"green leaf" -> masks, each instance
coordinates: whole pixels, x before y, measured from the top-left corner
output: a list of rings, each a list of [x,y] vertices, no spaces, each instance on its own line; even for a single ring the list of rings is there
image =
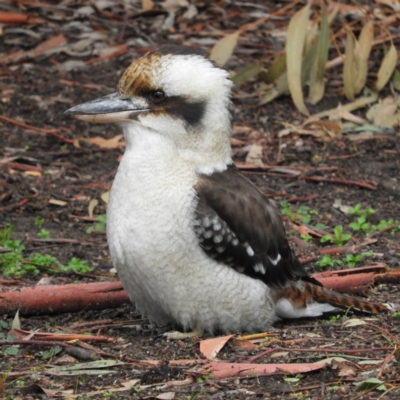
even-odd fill
[[[239,88],[241,85],[250,81],[256,77],[263,67],[263,65],[261,64],[250,64],[238,70],[235,75],[232,79],[236,87]]]
[[[376,387],[376,389],[381,391],[385,391],[387,390],[384,384],[384,382],[379,379],[375,378],[370,378],[362,382],[354,382],[354,385],[358,386],[357,391],[363,391],[372,389]]]
[[[13,356],[15,356],[19,354],[19,348],[14,346],[10,346],[5,349],[5,353],[8,355]]]

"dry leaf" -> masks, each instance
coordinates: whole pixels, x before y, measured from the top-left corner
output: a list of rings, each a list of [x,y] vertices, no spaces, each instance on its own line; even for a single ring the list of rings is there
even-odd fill
[[[245,161],[250,164],[263,165],[264,163],[262,159],[263,155],[263,150],[261,145],[257,144],[252,144],[242,148],[243,151],[248,151]]]
[[[167,392],[160,394],[156,396],[156,399],[159,400],[171,400],[175,398],[175,392]]]
[[[126,144],[122,140],[121,142],[121,138],[124,136],[121,134],[110,139],[106,139],[101,137],[95,137],[87,139],[83,139],[89,143],[98,145],[99,147],[106,148],[116,148]]]
[[[313,64],[312,65],[310,73],[310,85],[309,96],[308,101],[312,104],[316,104],[323,96],[325,88],[324,77],[329,48],[330,36],[329,26],[326,14],[325,7],[323,7],[322,12],[322,16],[321,23],[320,32],[317,39],[315,44],[316,48],[316,51]]]
[[[100,197],[101,197],[102,201],[107,204],[108,204],[109,200],[109,197],[110,191],[109,191],[102,193]]]
[[[248,350],[253,350],[258,347],[257,345],[247,340],[235,340],[234,343],[234,347],[239,349]]]
[[[226,335],[228,336],[214,338],[200,341],[200,351],[207,359],[211,360],[215,358],[219,352],[224,346],[234,335]]]
[[[93,217],[93,213],[94,209],[98,204],[98,200],[96,199],[91,199],[88,205],[88,213],[90,217]]]
[[[52,205],[60,206],[62,207],[67,205],[67,202],[55,199],[50,199],[48,203]]]
[[[395,69],[397,61],[397,52],[395,47],[392,43],[387,53],[386,53],[378,72],[377,76],[377,80],[375,84],[376,91],[380,91],[384,87],[389,80]]]
[[[390,128],[398,126],[399,122],[399,117],[396,112],[400,106],[393,97],[387,97],[381,102],[372,106],[368,111],[366,117],[371,121],[377,126],[386,127]]]
[[[289,23],[286,44],[286,57],[287,61],[286,65],[287,69],[287,76],[289,89],[294,103],[299,111],[306,115],[310,115],[304,103],[301,75],[302,77],[302,66],[303,52],[309,19],[310,3],[294,14]]]
[[[153,9],[154,8],[154,4],[152,0],[142,0],[142,10],[145,11],[149,11]]]
[[[213,47],[209,58],[217,64],[217,65],[224,66],[231,56],[237,43],[240,33],[240,29],[232,34],[227,35],[217,42]]]
[[[400,12],[400,1],[398,0],[375,0],[376,3],[379,4],[385,5],[392,8],[395,11]]]
[[[351,32],[348,32],[346,37],[345,56],[343,68],[344,93],[348,100],[354,100],[355,94],[355,68],[354,53],[355,41]]]
[[[213,362],[206,366],[212,373],[215,378],[226,378],[236,376],[242,376],[250,377],[265,376],[279,374],[287,374],[292,375],[309,372],[321,369],[325,367],[326,363],[315,363],[309,364],[305,363],[291,364],[247,364],[235,363]]]
[[[368,60],[372,46],[373,42],[373,21],[369,19],[362,29],[358,40],[355,44],[354,56],[355,78],[354,86],[355,94],[358,94],[364,87],[366,83],[368,72]]]

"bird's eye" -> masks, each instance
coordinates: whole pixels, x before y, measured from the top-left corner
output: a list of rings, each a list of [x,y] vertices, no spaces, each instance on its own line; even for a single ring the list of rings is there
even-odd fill
[[[150,95],[151,98],[153,102],[158,103],[162,102],[166,97],[164,91],[160,90],[154,90]]]

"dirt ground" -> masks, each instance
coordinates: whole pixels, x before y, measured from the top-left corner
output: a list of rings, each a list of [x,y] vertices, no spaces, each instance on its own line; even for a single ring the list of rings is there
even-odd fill
[[[110,189],[124,147],[101,148],[81,139],[79,148],[72,143],[78,138],[86,139],[99,136],[110,139],[121,133],[116,126],[91,126],[64,117],[63,112],[72,106],[114,92],[120,76],[133,59],[162,42],[210,48],[216,41],[244,24],[286,5],[271,1],[237,2],[195,2],[197,14],[188,20],[187,8],[176,5],[175,13],[157,3],[153,10],[142,13],[140,4],[132,4],[128,17],[120,1],[106,8],[90,9],[90,1],[47,2],[38,7],[22,0],[19,7],[6,1],[0,10],[27,12],[36,19],[27,24],[4,26],[0,56],[31,50],[52,36],[63,35],[66,41],[51,51],[0,62],[0,116],[13,119],[0,119],[0,231],[13,224],[13,237],[25,245],[24,258],[36,252],[53,255],[64,265],[75,256],[95,269],[89,274],[58,273],[52,276],[51,284],[118,280],[113,274],[104,231],[86,232],[96,218],[88,218],[89,200],[98,199],[94,217],[107,212],[101,196]],[[227,362],[246,362],[266,350],[277,349],[257,359],[257,363],[311,363],[331,357],[342,357],[319,371],[289,376],[284,374],[222,379],[197,373],[204,360],[197,339],[172,342],[154,338],[154,332],[129,304],[118,308],[98,311],[88,310],[72,313],[20,317],[22,330],[98,334],[116,339],[113,343],[91,343],[95,350],[122,359],[126,364],[113,367],[115,374],[66,376],[45,375],[44,369],[63,363],[73,363],[66,349],[47,359],[42,352],[54,347],[19,345],[17,355],[8,354],[5,342],[0,349],[0,367],[6,387],[2,399],[46,398],[44,390],[49,390],[47,398],[198,399],[296,398],[301,399],[359,399],[398,398],[400,386],[399,362],[391,356],[400,336],[400,318],[391,315],[357,316],[372,325],[342,326],[353,314],[281,322],[270,328],[271,336],[249,348],[240,347],[236,341],[230,341],[218,355],[218,359]],[[282,122],[298,124],[305,120],[288,96],[259,107],[259,83],[252,81],[234,91],[233,104],[235,146],[235,162],[245,162],[249,144],[262,145],[264,163],[269,169],[244,169],[244,173],[277,202],[291,201],[293,211],[304,205],[318,212],[309,223],[324,222],[327,233],[340,224],[353,235],[350,244],[362,244],[366,236],[347,227],[356,218],[333,204],[353,207],[357,204],[376,210],[369,220],[376,225],[382,220],[400,220],[400,158],[399,133],[354,140],[346,136],[327,142],[315,140],[312,136],[291,135],[279,138],[277,132],[283,128]],[[243,35],[227,67],[232,72],[255,60],[268,66],[284,42],[272,33],[284,30],[294,9],[287,14],[268,21]],[[356,266],[384,263],[392,270],[400,267],[400,234],[384,230],[374,237],[376,241],[358,249],[374,253]],[[328,71],[326,94],[318,105],[309,107],[311,114],[335,107],[346,100],[341,94],[341,66]],[[298,255],[304,259],[320,259],[319,249],[324,246],[315,237],[309,244],[302,239],[286,217],[288,232]],[[377,303],[400,303],[397,284],[388,282],[371,286],[367,298]],[[357,391],[357,383],[377,376],[386,386],[373,385],[365,392]],[[35,285],[46,273],[27,275],[20,279],[24,285]],[[4,336],[10,328],[14,315],[3,315],[0,330]],[[114,393],[110,391],[134,379],[138,380],[133,389]],[[48,239],[41,239],[37,235],[42,228],[50,232]],[[317,271],[313,262],[306,265],[311,273]],[[379,371],[386,356],[388,365]],[[326,178],[319,182],[306,177]],[[191,360],[186,365],[175,360]],[[41,227],[34,223],[44,218]],[[79,362],[91,361],[77,356]]]

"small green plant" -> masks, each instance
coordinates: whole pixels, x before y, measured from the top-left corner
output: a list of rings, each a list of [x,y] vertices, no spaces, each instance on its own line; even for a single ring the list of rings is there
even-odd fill
[[[107,391],[103,393],[102,396],[105,400],[106,399],[116,398],[116,394],[112,392],[108,391]]]
[[[16,387],[20,387],[20,388],[25,386],[25,384],[24,380],[20,379],[16,379],[14,382],[14,384]]]
[[[341,317],[341,315],[332,315],[329,320],[332,323],[334,323],[338,321]]]
[[[197,382],[199,383],[203,383],[209,379],[213,377],[213,375],[211,374],[206,374],[208,375],[204,375],[198,378],[197,377]]]
[[[96,231],[104,231],[106,228],[106,214],[102,214],[98,216],[97,216],[95,225],[92,226],[87,229],[86,232],[90,234],[91,232]]]
[[[13,225],[10,224],[1,231],[0,232],[0,246],[4,248],[6,252],[0,254],[0,264],[4,275],[7,277],[11,276],[20,277],[27,273],[31,273],[35,275],[39,273],[39,269],[33,265],[24,263],[22,252],[25,250],[25,246],[21,244],[20,240],[12,240],[11,238],[13,229]]]
[[[361,215],[363,216],[358,217],[356,221],[349,224],[349,227],[355,231],[361,231],[367,234],[371,233],[373,229],[371,227],[371,223],[367,221],[367,217],[365,215]]]
[[[30,274],[37,275],[42,270],[52,273],[63,271],[72,271],[76,273],[86,273],[93,270],[87,264],[86,262],[76,258],[72,258],[66,266],[62,265],[55,257],[48,254],[44,254],[36,253],[32,256],[28,258],[24,258],[23,253],[25,246],[18,240],[11,239],[13,228],[12,224],[0,231],[0,246],[4,248],[5,252],[0,254],[0,266],[4,275],[8,277],[21,277]]]
[[[368,252],[357,254],[348,254],[343,258],[343,262],[346,263],[349,268],[354,268],[357,263],[363,260],[367,257],[370,257],[373,253],[372,251],[368,251]]]
[[[320,222],[316,223],[314,226],[315,228],[324,230],[328,227],[326,225]]]
[[[311,219],[313,215],[317,215],[319,213],[315,210],[314,210],[307,206],[303,205],[302,205],[298,208],[297,213],[301,215],[300,220],[300,221],[306,224],[310,223]]]
[[[398,312],[394,312],[391,316],[392,318],[396,318],[400,317],[400,311],[396,311]]]
[[[281,203],[282,211],[281,210],[282,215],[286,216],[289,220],[294,221],[300,221],[306,224],[310,223],[312,216],[318,214],[318,212],[305,205],[301,205],[297,210],[298,211],[294,211],[292,205],[286,201],[282,201]]]
[[[45,239],[50,238],[50,232],[47,230],[43,228],[38,232],[37,236],[42,239]]]
[[[7,347],[4,352],[8,355],[10,356],[14,356],[19,354],[19,348],[14,346],[9,346],[11,347]]]
[[[29,260],[30,262],[39,266],[46,267],[57,267],[59,263],[58,264],[58,260],[55,257],[48,254],[44,254],[36,253]]]
[[[375,212],[376,211],[371,208],[362,209],[362,207],[360,203],[359,203],[353,208],[348,210],[349,214],[352,214],[358,216],[363,216],[367,217],[375,213]]]
[[[93,270],[93,268],[89,267],[85,261],[75,257],[73,257],[69,262],[63,269],[66,270],[70,270],[74,272],[75,273],[84,274],[89,272]]]
[[[394,232],[400,231],[400,225],[398,221],[392,220],[381,220],[377,225],[373,227],[373,230],[376,231],[383,229],[389,228],[389,227],[393,226],[393,227],[390,231],[391,234],[396,233]]]
[[[39,226],[43,225],[44,221],[45,223],[45,218],[37,218],[36,220],[35,218],[34,225],[39,227]]]
[[[10,326],[8,322],[4,320],[0,320],[0,328],[3,329],[7,330],[11,327]]]
[[[63,349],[59,346],[55,346],[53,347],[52,347],[48,350],[37,353],[37,355],[41,357],[46,360],[50,359],[61,352],[62,350]]]
[[[337,259],[333,259],[330,255],[326,254],[322,256],[322,258],[315,263],[315,266],[322,269],[322,268],[329,267],[334,267],[335,265],[339,265],[339,266],[343,265],[343,261]]]
[[[322,237],[320,240],[321,243],[330,242],[340,246],[344,245],[345,243],[351,239],[352,235],[347,233],[343,233],[343,229],[342,225],[339,225],[334,228],[334,236],[329,234]]]
[[[312,236],[308,234],[300,234],[301,239],[302,239],[306,242],[311,242],[312,238]]]

